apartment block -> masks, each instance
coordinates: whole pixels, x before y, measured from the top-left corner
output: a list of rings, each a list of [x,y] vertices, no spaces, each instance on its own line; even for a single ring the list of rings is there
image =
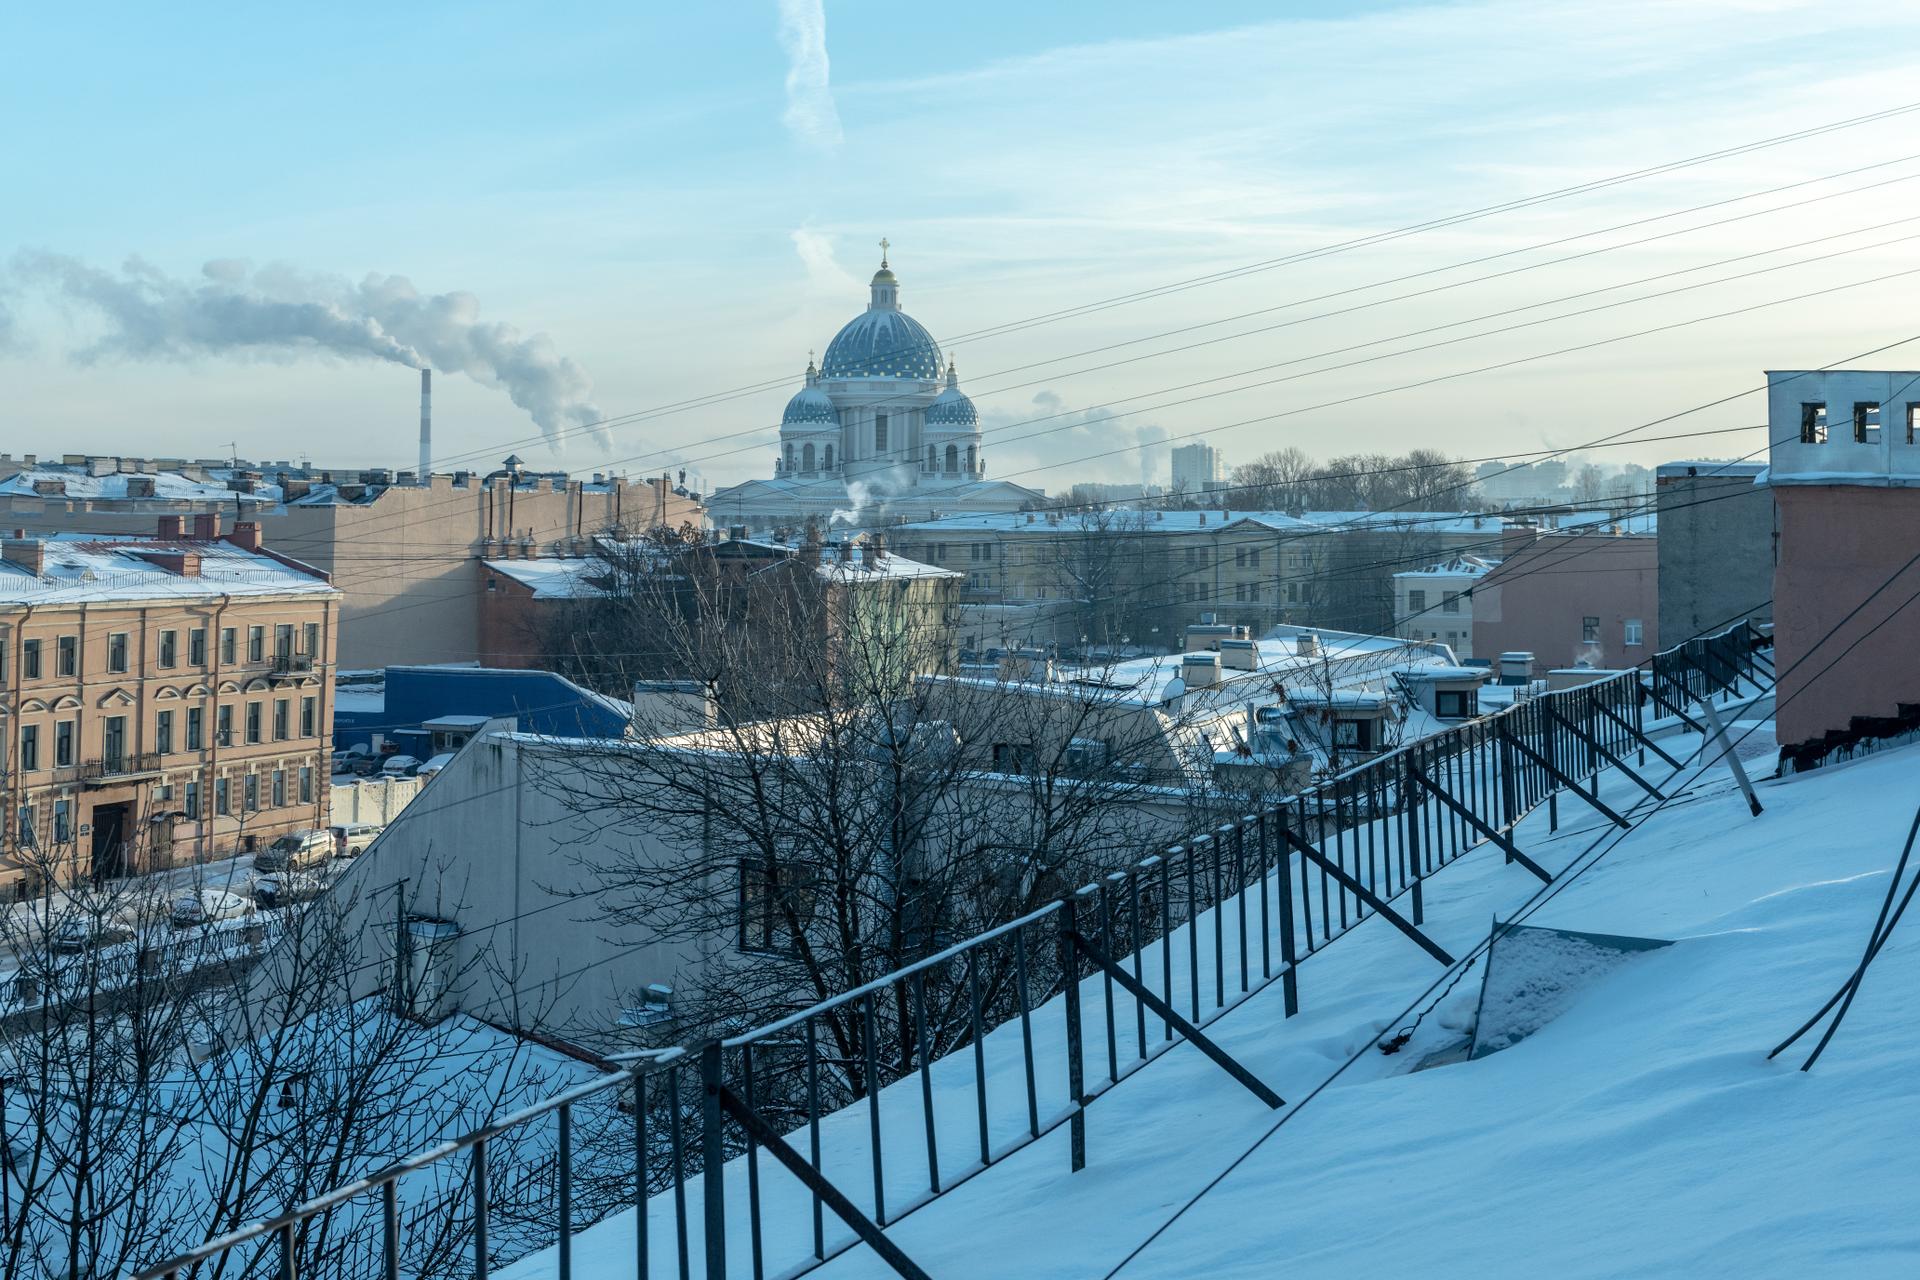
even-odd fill
[[[4,785],[5,821],[0,824],[0,899],[36,893],[45,882],[128,874],[240,852],[290,831],[324,825],[340,594],[323,573],[264,547],[258,523],[244,520],[223,536],[218,515],[161,517],[152,536],[109,536],[75,533],[35,538],[18,529],[0,545],[0,785]]]

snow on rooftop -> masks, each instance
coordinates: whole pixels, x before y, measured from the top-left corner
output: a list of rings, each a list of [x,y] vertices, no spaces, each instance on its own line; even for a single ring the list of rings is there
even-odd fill
[[[1919,745],[1756,785],[1766,812],[1753,818],[1724,766],[1694,769],[1659,812],[1618,772],[1602,774],[1601,797],[1644,820],[1621,839],[1565,796],[1557,835],[1538,811],[1514,830],[1519,845],[1562,876],[1548,891],[1487,844],[1426,882],[1425,930],[1462,957],[1488,934],[1488,913],[1542,927],[1672,940],[1597,976],[1524,1042],[1482,1059],[1415,1071],[1426,1054],[1466,1036],[1480,992],[1477,968],[1443,991],[1444,969],[1378,917],[1301,966],[1299,1016],[1283,1018],[1281,988],[1269,987],[1208,1028],[1213,1040],[1288,1100],[1273,1113],[1189,1045],[1178,1047],[1104,1095],[1088,1110],[1087,1169],[1071,1173],[1061,1129],[888,1227],[888,1236],[930,1274],[1176,1280],[1268,1275],[1573,1276],[1911,1276],[1920,1241],[1912,1216],[1920,1174],[1920,931],[1895,932],[1828,1053],[1810,1075],[1796,1070],[1808,1046],[1769,1062],[1765,1052],[1820,1004],[1857,962],[1911,817]],[[782,1272],[811,1248],[810,1200],[765,1157],[759,1163],[769,1273]],[[973,1101],[970,1053],[936,1062],[931,1085],[950,1179],[966,1165]],[[862,1105],[823,1120],[823,1169],[857,1204],[872,1208]],[[886,1091],[889,1196],[903,1198],[927,1158],[916,1145],[920,1081],[911,1075]],[[575,1241],[575,1267],[609,1275],[632,1258],[631,1213],[592,1227]],[[989,1092],[1012,1099],[1020,1088],[1018,1023],[988,1036]],[[859,1247],[819,1269],[822,1280],[877,1280],[893,1273]],[[1101,983],[1085,983],[1089,1076],[1104,1078]],[[672,1196],[662,1191],[650,1205],[655,1266],[671,1274]],[[730,1224],[744,1252],[744,1160],[728,1168]],[[1407,1050],[1388,1058],[1371,1046],[1433,1004]],[[551,1250],[502,1270],[503,1280],[543,1280],[556,1274]],[[1772,743],[1768,722],[1734,721],[1753,756]],[[1039,1076],[1050,1087],[1062,1066],[1053,1040],[1040,1044]],[[1117,1010],[1130,1048],[1133,1015],[1122,995]],[[1057,1002],[1034,1014],[1036,1026],[1058,1021]],[[1663,745],[1689,750],[1698,740],[1679,734]]]
[[[38,576],[12,561],[0,562],[0,602],[32,603],[38,605],[153,600],[189,600],[231,596],[257,596],[295,594],[330,595],[338,593],[323,577],[224,541],[178,540],[99,534],[63,533],[43,538],[45,560]],[[184,551],[199,556],[198,573],[185,576],[157,564],[151,554]]]
[[[531,589],[536,600],[592,598],[604,595],[606,590],[593,579],[607,577],[611,570],[607,562],[597,557],[578,557],[512,560],[488,559],[482,561],[487,569]]]
[[[280,486],[263,481],[257,482],[253,493],[240,493],[229,489],[224,479],[196,480],[177,471],[159,471],[135,474],[122,472],[94,475],[81,468],[40,466],[0,479],[0,496],[47,496],[94,500],[122,500],[130,498],[130,482],[137,480],[151,485],[152,492],[141,496],[146,501],[191,501],[271,505],[280,502]],[[60,494],[41,495],[35,486],[57,481],[63,488]]]

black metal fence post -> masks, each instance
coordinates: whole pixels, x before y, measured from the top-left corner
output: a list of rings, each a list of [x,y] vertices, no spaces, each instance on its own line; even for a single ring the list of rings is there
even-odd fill
[[[720,1097],[722,1081],[722,1045],[716,1040],[702,1047],[700,1065],[702,1085],[702,1140],[703,1226],[707,1280],[726,1280],[726,1260],[724,1171],[725,1167],[724,1118]]]
[[[573,1224],[572,1201],[572,1128],[571,1105],[563,1102],[557,1109],[558,1140],[557,1161],[557,1184],[559,1227],[557,1247],[558,1280],[572,1280],[572,1244]]]
[[[1077,1172],[1085,1168],[1085,1097],[1083,1077],[1081,1007],[1079,984],[1079,958],[1072,939],[1077,929],[1076,898],[1070,894],[1061,903],[1057,941],[1060,966],[1062,970],[1069,1095],[1072,1112],[1069,1124],[1071,1170]]]

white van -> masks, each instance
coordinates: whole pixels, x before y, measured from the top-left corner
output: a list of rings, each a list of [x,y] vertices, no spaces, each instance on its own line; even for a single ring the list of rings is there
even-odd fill
[[[334,856],[340,858],[354,858],[366,850],[384,830],[384,825],[371,823],[352,823],[332,826],[330,830],[334,841]]]
[[[253,869],[264,872],[277,872],[291,868],[300,869],[323,864],[333,855],[335,839],[331,831],[307,829],[290,833],[277,838],[264,850],[255,855]]]

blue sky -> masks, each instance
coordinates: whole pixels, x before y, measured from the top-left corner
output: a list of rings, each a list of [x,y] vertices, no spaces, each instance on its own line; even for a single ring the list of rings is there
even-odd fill
[[[197,288],[207,263],[283,300],[307,290],[337,298],[372,275],[405,277],[422,296],[472,294],[481,316],[551,340],[521,353],[557,367],[569,405],[620,415],[792,376],[861,305],[882,234],[893,242],[906,307],[941,338],[1918,99],[1912,5],[1534,3],[914,6],[789,0],[789,4],[283,7],[11,6],[0,18],[0,264],[12,339],[0,356],[0,446],[16,452],[120,451],[410,462],[414,383],[404,368],[369,358],[117,345],[99,308],[20,265],[36,253],[123,280],[122,263]],[[1324,260],[994,338],[951,343],[991,425],[989,472],[1056,489],[1080,478],[1129,479],[1165,437],[1209,432],[1233,461],[1290,442],[1320,453],[1431,444],[1469,456],[1570,445],[1759,382],[1762,368],[1816,365],[1915,331],[1913,276],[1547,360],[1543,352],[1919,266],[1913,225],[1858,230],[1911,215],[1914,185],[1900,183],[1584,260],[1145,360],[1062,356],[1920,152],[1912,116]],[[436,453],[463,465],[517,450],[538,464],[645,471],[687,464],[718,482],[766,472],[785,384],[548,443],[527,410],[498,389],[453,372],[436,381]],[[1287,374],[1418,344],[1394,336],[1522,306],[1531,319],[1639,292],[1627,282],[1683,269],[1666,287],[1840,249],[1847,255],[1658,300],[1277,383],[1243,371],[1293,360]],[[1621,451],[1621,460],[1746,451],[1761,441],[1734,436]],[[1235,376],[1269,384],[1194,403],[1166,389]],[[1919,161],[1799,190],[1799,198],[1914,173]],[[1686,424],[1746,426],[1758,400]],[[1545,301],[1601,288],[1617,292],[1558,307]],[[1517,358],[1526,363],[1469,378],[1452,374]]]

